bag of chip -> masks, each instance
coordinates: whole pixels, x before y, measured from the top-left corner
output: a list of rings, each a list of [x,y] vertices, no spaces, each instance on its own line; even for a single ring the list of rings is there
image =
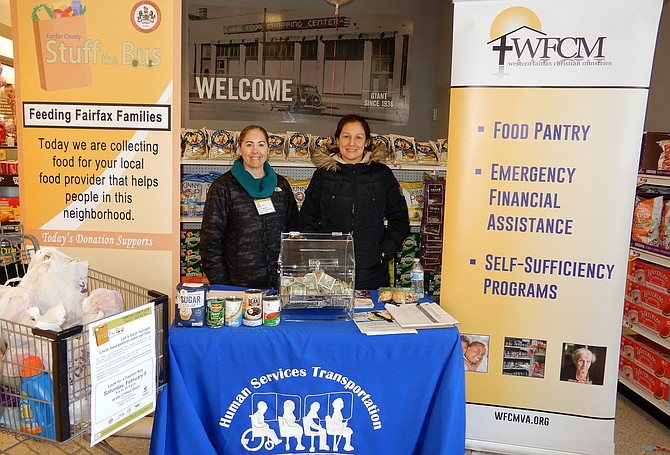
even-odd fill
[[[287,152],[287,161],[309,161],[310,159],[309,147],[310,143],[310,138],[308,134],[299,132],[287,132],[288,141]]]
[[[415,142],[413,137],[395,135],[391,134],[390,137],[392,145],[394,157],[394,164],[412,163],[416,163],[416,152],[414,144]]]
[[[660,225],[662,213],[663,201],[663,197],[661,196],[646,199],[636,196],[636,202],[633,215],[632,236],[632,240],[648,245],[655,246],[659,246],[660,229]]]
[[[416,182],[411,182],[399,181],[400,185],[407,204],[409,218],[410,222],[415,221],[421,221],[423,208],[423,192],[424,184],[422,181]]]

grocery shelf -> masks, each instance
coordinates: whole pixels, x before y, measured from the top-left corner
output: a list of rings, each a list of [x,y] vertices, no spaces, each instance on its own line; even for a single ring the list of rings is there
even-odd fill
[[[396,170],[402,170],[423,171],[436,173],[439,172],[446,172],[446,168],[443,166],[417,165],[409,164],[388,164],[389,167]],[[231,166],[234,160],[221,160],[205,159],[197,160],[181,159],[181,165],[203,165],[226,166]],[[315,168],[314,164],[310,161],[290,161],[270,160],[269,163],[272,167],[298,167]]]
[[[665,347],[666,349],[670,349],[670,339],[661,337],[657,334],[643,327],[638,325],[634,325],[624,321],[622,326],[630,329],[661,346]]]
[[[670,268],[670,251],[661,249],[657,247],[653,247],[641,244],[637,242],[632,242],[630,249],[630,256]]]
[[[666,186],[670,186],[670,176],[652,174],[644,173],[638,173],[637,186],[646,185]]]

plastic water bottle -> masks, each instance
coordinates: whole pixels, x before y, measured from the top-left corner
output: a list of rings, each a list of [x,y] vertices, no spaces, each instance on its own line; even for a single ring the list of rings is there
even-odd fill
[[[414,262],[411,271],[411,292],[414,299],[418,301],[420,299],[424,297],[424,271],[419,258],[414,258]]]
[[[21,431],[25,433],[36,435],[55,440],[55,420],[53,402],[53,383],[48,373],[44,371],[41,359],[37,356],[29,356],[23,360],[23,366],[20,371],[20,390],[19,407]]]

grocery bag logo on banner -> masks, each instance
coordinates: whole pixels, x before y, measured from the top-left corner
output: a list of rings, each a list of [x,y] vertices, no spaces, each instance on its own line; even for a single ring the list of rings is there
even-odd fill
[[[505,70],[533,67],[594,66],[607,66],[612,65],[612,61],[606,61],[604,51],[606,37],[589,38],[580,36],[548,36],[542,29],[541,22],[537,14],[527,8],[518,6],[505,9],[494,18],[490,28],[490,41],[486,42],[491,46],[492,53],[497,56],[498,66],[498,75],[503,76],[510,76]]]
[[[39,4],[33,8],[32,17],[41,88],[48,91],[92,86],[90,64],[97,61],[100,42],[96,40],[87,39],[85,19],[86,7],[81,5],[80,0],[72,0],[71,6],[64,8],[53,8],[45,3]]]
[[[358,399],[366,409],[373,430],[379,430],[383,427],[379,408],[370,394],[353,380],[339,373],[325,370],[320,367],[315,366],[310,369],[283,369],[249,380],[249,387],[244,387],[232,401],[219,421],[219,426],[229,429],[237,428],[241,432],[240,443],[247,451],[255,452],[262,449],[276,453],[275,449],[292,453],[300,451],[310,452],[319,451],[353,451],[357,432],[369,427],[359,427],[365,420],[361,418],[354,419],[355,404]],[[337,390],[329,386],[321,390],[298,394],[287,392],[252,392],[252,389],[261,389],[264,385],[288,379],[294,380],[303,378],[323,380],[329,383],[335,382],[343,385],[343,390]],[[309,386],[303,383],[297,385],[297,390],[309,390]]]

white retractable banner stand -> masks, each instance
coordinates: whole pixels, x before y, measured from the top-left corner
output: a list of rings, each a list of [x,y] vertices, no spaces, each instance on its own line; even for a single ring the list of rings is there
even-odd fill
[[[461,322],[466,373],[467,448],[506,453],[543,454],[612,454],[620,338],[628,249],[638,162],[653,57],[662,0],[554,0],[510,1],[455,1],[452,83],[441,305]]]

